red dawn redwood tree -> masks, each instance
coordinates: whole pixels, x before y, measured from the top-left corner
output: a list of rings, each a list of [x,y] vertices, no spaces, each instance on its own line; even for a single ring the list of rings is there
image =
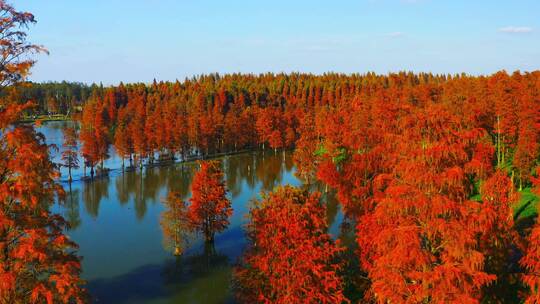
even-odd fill
[[[494,174],[482,183],[480,190],[482,201],[478,209],[477,220],[473,221],[478,224],[479,236],[479,248],[485,257],[485,272],[498,276],[496,281],[484,287],[484,292],[485,298],[497,302],[506,302],[505,297],[512,294],[509,290],[517,290],[516,286],[512,286],[513,282],[517,281],[517,277],[509,265],[509,262],[516,253],[518,246],[519,237],[514,227],[514,222],[513,207],[519,200],[519,193],[515,191],[514,186],[510,178],[503,170],[498,169]]]
[[[347,301],[343,293],[344,283],[339,274],[345,266],[340,262],[339,255],[344,249],[327,234],[326,208],[319,200],[319,194],[310,194],[296,188],[287,186],[276,189],[273,193],[264,194],[262,200],[255,203],[255,207],[250,212],[250,221],[247,227],[248,247],[243,256],[240,265],[233,271],[238,297],[243,303],[343,303]]]
[[[68,168],[69,182],[73,181],[72,180],[72,169],[78,169],[79,167],[77,145],[77,140],[78,136],[76,128],[71,127],[67,127],[69,128],[64,129],[63,133],[64,139],[62,156],[63,166]]]
[[[523,275],[522,281],[526,284],[529,289],[529,292],[525,299],[525,303],[531,304],[540,302],[540,226],[537,222],[532,230],[528,239],[528,247],[525,255],[520,261],[521,265],[525,268],[525,272]]]
[[[63,234],[65,223],[62,217],[50,214],[49,209],[56,195],[63,195],[63,189],[53,181],[59,175],[49,157],[48,147],[44,142],[44,138],[29,125],[8,131],[2,127],[3,136],[0,140],[0,216],[0,303],[31,303],[35,302],[60,303],[82,302],[82,282],[79,277],[80,271],[80,262],[74,252],[78,246]],[[0,120],[4,119],[4,113],[0,113]]]
[[[401,126],[396,135],[396,151],[389,151],[394,159],[391,172],[383,175],[382,193],[375,198],[375,208],[360,218],[357,235],[360,248],[362,266],[367,272],[372,284],[368,295],[380,303],[392,302],[399,303],[419,303],[427,301],[437,303],[457,302],[464,303],[477,303],[482,296],[482,289],[495,279],[495,275],[486,272],[484,268],[485,256],[479,247],[477,237],[484,232],[476,223],[477,202],[469,201],[470,186],[463,170],[476,141],[484,135],[483,131],[465,129],[458,117],[454,116],[444,105],[430,104],[424,108],[414,109],[401,119]]]
[[[64,195],[63,189],[54,181],[59,175],[49,157],[49,147],[45,144],[43,135],[36,132],[33,126],[14,124],[28,106],[15,104],[1,100],[0,105],[0,303],[83,303],[82,281],[79,277],[80,271],[79,259],[75,254],[76,244],[63,234],[64,221],[60,216],[52,215],[49,210],[56,195]],[[18,12],[10,5],[0,0],[0,46],[2,53],[0,68],[0,86],[13,85],[24,79],[34,62],[28,58],[29,54],[43,49],[27,42],[24,28],[35,22],[33,14],[25,12]]]
[[[308,184],[314,181],[314,179],[318,164],[317,160],[316,151],[319,146],[319,140],[316,133],[314,116],[309,113],[305,113],[302,118],[300,126],[300,133],[301,135],[296,144],[294,152],[294,160],[297,168],[296,175],[303,179]]]
[[[133,146],[128,126],[129,121],[127,117],[126,111],[120,110],[118,113],[118,120],[114,136],[114,142],[113,142],[116,152],[122,159],[122,169],[126,168],[124,162],[127,157],[130,161],[130,165],[132,165],[132,160]]]
[[[528,240],[527,249],[524,257],[520,261],[520,263],[525,269],[522,280],[529,289],[529,292],[525,299],[525,303],[529,304],[538,303],[540,302],[540,225],[537,220],[530,233]],[[532,177],[533,187],[533,192],[540,196],[540,167],[537,167],[536,171],[537,177]]]
[[[109,135],[108,116],[105,106],[98,100],[91,100],[85,107],[82,114],[81,124],[80,139],[82,145],[81,152],[86,161],[86,163],[91,169],[91,176],[94,177],[94,168],[97,164],[101,164],[102,171],[104,160],[108,158],[108,151],[110,142]]]
[[[517,180],[520,191],[524,185],[529,183],[529,179],[540,155],[540,147],[539,143],[540,139],[540,102],[536,101],[531,97],[521,99],[519,112],[518,137],[515,151],[513,159],[513,164],[517,172]]]
[[[227,192],[223,178],[223,174],[219,162],[215,161],[206,161],[204,162],[199,162],[200,166],[200,170],[195,174],[192,184],[192,197],[190,198],[189,215],[195,230],[203,234],[206,242],[213,242],[215,233],[225,230],[229,224],[229,218],[232,214],[231,201],[226,197]]]

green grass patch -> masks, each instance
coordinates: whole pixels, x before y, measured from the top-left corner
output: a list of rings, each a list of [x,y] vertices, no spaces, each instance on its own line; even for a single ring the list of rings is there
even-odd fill
[[[514,207],[514,218],[517,219],[529,218],[537,216],[538,214],[537,206],[540,199],[538,196],[531,192],[531,187],[525,188],[521,191],[519,191],[520,195],[520,200]]]
[[[323,146],[325,145],[320,144],[316,151],[314,153],[315,156],[323,156],[327,153],[328,153],[327,149]]]

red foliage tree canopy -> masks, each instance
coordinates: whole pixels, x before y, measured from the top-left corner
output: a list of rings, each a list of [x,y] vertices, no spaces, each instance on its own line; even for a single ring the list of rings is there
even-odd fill
[[[530,292],[526,299],[525,304],[540,303],[540,225],[537,220],[536,224],[534,225],[528,238],[528,247],[525,255],[520,261],[521,264],[526,270],[523,276],[523,282],[530,288]],[[536,170],[537,177],[533,179],[533,191],[540,195],[540,166]]]
[[[229,218],[232,214],[231,201],[226,197],[227,192],[223,178],[223,174],[219,162],[215,161],[205,161],[200,163],[200,170],[195,174],[192,184],[192,197],[190,198],[189,215],[196,231],[200,232],[204,235],[207,242],[213,242],[215,233],[223,231],[229,224]]]
[[[49,148],[44,142],[44,137],[35,131],[33,126],[14,125],[27,105],[22,106],[2,100],[0,104],[0,303],[83,303],[81,283],[79,276],[80,270],[79,258],[73,253],[77,246],[63,234],[64,220],[59,216],[53,215],[48,211],[56,195],[63,195],[63,189],[54,181],[59,175],[49,156]],[[41,47],[26,43],[26,33],[21,29],[34,21],[33,14],[17,11],[11,6],[0,0],[0,46],[2,50],[0,61],[0,87],[7,85],[15,85],[27,75],[34,62],[26,56],[33,52],[40,51]]]
[[[235,280],[238,284],[238,297],[246,303],[341,303],[347,301],[343,294],[344,283],[339,275],[344,266],[339,260],[339,254],[343,250],[338,243],[333,241],[327,232],[326,209],[319,200],[319,194],[309,194],[299,189],[285,186],[263,196],[262,201],[256,203],[250,214],[250,222],[247,228],[248,232],[249,246],[242,259],[241,265],[235,269]]]
[[[63,195],[63,190],[54,181],[58,174],[48,156],[48,146],[43,143],[43,137],[34,131],[32,127],[18,127],[10,131],[2,130],[3,135],[0,140],[0,209],[0,298],[5,303],[28,303],[45,300],[49,303],[71,303],[71,301],[82,302],[79,258],[73,253],[77,246],[62,233],[66,223],[60,216],[52,215],[48,210],[54,199],[55,194]]]

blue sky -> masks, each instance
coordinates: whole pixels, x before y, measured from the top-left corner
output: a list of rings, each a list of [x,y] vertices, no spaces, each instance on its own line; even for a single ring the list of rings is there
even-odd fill
[[[332,1],[274,0],[270,1],[152,0],[94,0],[90,1],[58,0],[25,0],[15,3],[17,9],[33,12],[39,22],[30,29],[30,41],[47,46],[51,55],[41,55],[30,79],[34,81],[61,80],[115,84],[121,81],[128,82],[181,79],[202,73],[261,72],[287,72],[294,71],[320,73],[331,71],[348,73],[373,71],[383,73],[405,70],[441,73],[457,73],[486,74],[502,69],[527,71],[540,69],[540,0],[370,0]]]

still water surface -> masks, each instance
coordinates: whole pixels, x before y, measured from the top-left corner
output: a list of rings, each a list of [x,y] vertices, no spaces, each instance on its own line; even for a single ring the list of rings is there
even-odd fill
[[[121,173],[121,161],[111,148],[111,158],[104,163],[106,167],[113,169],[108,176],[90,181],[81,180],[83,173],[82,168],[74,172],[74,181],[70,186],[67,182],[67,172],[63,168],[61,181],[67,193],[65,202],[55,204],[53,211],[62,214],[71,225],[67,233],[80,245],[79,253],[83,258],[82,263],[83,275],[94,303],[235,303],[230,289],[231,271],[246,244],[243,230],[251,201],[260,197],[261,191],[271,191],[275,186],[288,184],[298,186],[303,185],[294,175],[294,166],[291,153],[257,152],[221,157],[227,186],[234,211],[228,229],[216,236],[214,249],[206,247],[199,237],[194,239],[185,253],[179,257],[172,256],[172,250],[164,245],[159,219],[164,208],[162,201],[169,191],[179,191],[186,199],[190,197],[190,184],[197,165],[192,162],[152,167]],[[38,128],[45,135],[47,142],[62,147],[62,130],[69,122],[49,122]],[[335,201],[328,197],[328,218],[331,233],[337,235],[342,216]],[[59,162],[61,150],[53,152],[53,158]]]

